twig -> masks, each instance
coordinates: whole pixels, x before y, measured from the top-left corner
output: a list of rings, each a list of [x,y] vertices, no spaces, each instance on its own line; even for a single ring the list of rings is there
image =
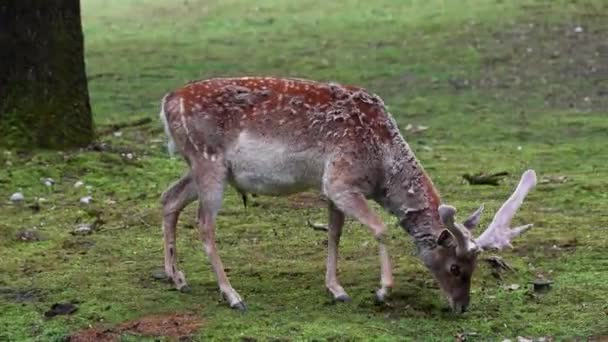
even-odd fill
[[[142,126],[148,124],[152,122],[152,118],[147,117],[136,120],[127,122],[125,122],[112,124],[108,126],[104,129],[99,131],[98,134],[99,136],[106,135],[118,130],[129,127],[133,127]]]
[[[386,332],[392,334],[393,334],[393,332],[387,329],[381,327],[369,325],[368,327],[371,328]]]
[[[152,226],[147,222],[141,217],[137,218],[148,228],[149,228]]]
[[[502,177],[508,176],[508,172],[503,171],[498,173],[490,174],[478,173],[473,175],[465,174],[462,176],[469,184],[474,185],[492,185],[497,186]]]

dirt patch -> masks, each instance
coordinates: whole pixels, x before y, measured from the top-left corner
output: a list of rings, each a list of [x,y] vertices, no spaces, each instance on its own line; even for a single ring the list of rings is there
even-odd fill
[[[492,35],[492,37],[481,42],[472,42],[482,57],[482,71],[479,79],[470,81],[473,87],[492,91],[506,101],[529,97],[529,90],[537,90],[543,96],[545,105],[555,108],[573,108],[591,110],[605,109],[608,104],[608,66],[605,62],[608,57],[608,29],[594,18],[586,21],[586,25],[545,23],[532,22],[516,24]]]
[[[191,336],[202,327],[203,323],[200,317],[193,314],[177,314],[155,315],[146,316],[138,319],[121,324],[114,328],[107,328],[99,327],[82,330],[70,335],[67,340],[73,342],[87,342],[92,341],[111,342],[120,341],[121,334],[128,334],[157,337],[164,337],[170,340],[177,340],[187,338]]]
[[[465,93],[473,90],[481,92],[491,98],[520,108],[522,103],[527,103],[532,98],[542,99],[542,106],[559,109],[589,111],[604,111],[608,106],[608,45],[607,5],[603,4],[600,8],[576,15],[567,20],[548,20],[543,13],[549,13],[554,4],[546,2],[529,13],[528,18],[500,28],[489,29],[485,24],[472,21],[463,25],[464,32],[460,35],[452,36],[445,46],[457,51],[467,46],[475,50],[479,57],[480,66],[476,70],[452,68],[446,79],[432,78],[409,72],[397,76],[370,81],[370,89],[381,90],[384,97],[402,96],[405,91],[410,96],[448,90],[457,93]],[[410,104],[409,118],[427,115],[424,111],[418,113],[415,104]]]
[[[319,194],[303,192],[304,193],[299,193],[288,197],[289,207],[296,209],[321,208],[325,208],[327,205],[326,199]]]
[[[557,257],[565,253],[574,252],[578,244],[576,237],[572,239],[562,241],[550,240],[543,242],[536,242],[530,245],[524,244],[520,244],[512,250],[518,255],[521,256],[531,256],[536,253],[540,253],[547,257]]]
[[[95,341],[104,342],[115,342],[120,340],[120,332],[115,329],[91,328],[89,329],[83,330],[71,335],[67,339],[67,341],[74,342],[91,342]]]
[[[16,240],[26,242],[34,242],[43,240],[43,239],[39,231],[35,229],[24,229],[19,231],[18,231],[16,235],[15,236]]]
[[[30,302],[39,301],[42,297],[42,292],[38,289],[20,289],[4,288],[0,288],[0,297],[4,298],[4,299],[18,303]]]

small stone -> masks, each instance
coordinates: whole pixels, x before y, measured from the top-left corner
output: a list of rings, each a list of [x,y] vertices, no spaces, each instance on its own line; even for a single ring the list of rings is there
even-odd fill
[[[120,137],[122,136],[122,132],[121,131],[117,131],[112,134],[116,137]]]
[[[154,270],[151,274],[151,277],[155,280],[162,280],[164,281],[169,279],[164,270],[165,269],[156,269],[158,270]]]
[[[91,203],[93,199],[92,196],[86,196],[79,199],[80,203],[85,204],[89,204]]]
[[[43,184],[44,184],[48,187],[54,186],[55,182],[52,178],[43,178],[42,180]]]
[[[578,26],[574,28],[574,32],[577,33],[582,33],[584,31],[582,27]]]
[[[10,201],[15,202],[20,202],[24,200],[25,199],[23,194],[21,192],[17,192],[13,194],[12,194],[10,198]]]
[[[74,185],[75,188],[78,188],[84,185],[84,182],[79,180],[80,181],[75,182]]]
[[[535,292],[540,293],[545,293],[551,290],[551,284],[553,284],[553,281],[542,278],[537,278],[539,279],[536,279],[532,282],[534,289]]]
[[[131,153],[127,153],[126,156],[127,159],[132,160],[134,157],[135,156]]]
[[[93,229],[91,224],[90,224],[80,223],[82,224],[78,224],[76,228],[72,231],[72,235],[88,235],[92,233]]]

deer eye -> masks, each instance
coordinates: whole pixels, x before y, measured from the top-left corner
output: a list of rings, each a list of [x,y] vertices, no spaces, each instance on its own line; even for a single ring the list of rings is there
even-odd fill
[[[461,272],[460,269],[461,268],[457,265],[453,264],[450,268],[450,272],[451,272],[453,276],[459,276]]]

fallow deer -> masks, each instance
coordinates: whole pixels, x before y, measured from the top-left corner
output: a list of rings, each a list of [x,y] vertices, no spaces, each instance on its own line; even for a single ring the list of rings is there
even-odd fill
[[[225,186],[230,183],[240,194],[285,195],[313,188],[322,192],[329,201],[328,248],[326,267],[326,287],[337,302],[351,299],[337,280],[338,247],[346,214],[367,226],[378,242],[381,269],[380,287],[376,292],[376,300],[383,301],[393,286],[391,265],[384,239],[387,229],[381,219],[367,203],[367,199],[373,199],[398,219],[400,224],[413,238],[420,258],[434,276],[456,312],[464,312],[469,304],[471,279],[479,252],[488,249],[501,249],[511,244],[511,240],[532,226],[526,225],[511,230],[510,222],[527,193],[537,184],[534,170],[524,172],[515,192],[500,208],[487,229],[475,239],[470,232],[480,221],[483,205],[462,223],[455,222],[455,208],[441,203],[437,190],[399,131],[396,123],[380,98],[362,88],[306,80],[263,77],[243,77],[239,78],[219,78],[193,82],[166,95],[162,102],[161,115],[169,141],[169,150],[178,152],[189,165],[189,171],[165,191],[162,197],[165,258],[165,272],[179,290],[188,289],[184,275],[177,267],[175,238],[178,216],[185,206],[199,199],[198,217],[200,236],[218,281],[219,289],[232,308],[245,309],[244,303],[227,278],[215,242],[216,217],[221,206]]]

